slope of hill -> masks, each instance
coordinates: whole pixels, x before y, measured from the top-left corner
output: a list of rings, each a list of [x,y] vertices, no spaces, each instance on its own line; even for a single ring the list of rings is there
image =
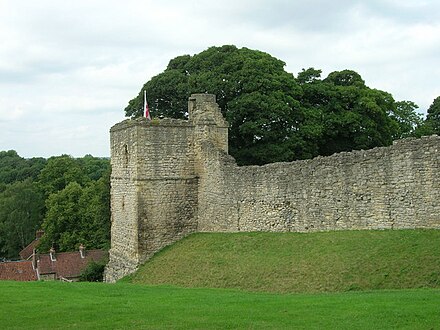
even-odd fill
[[[155,285],[162,284],[190,287],[238,288],[243,290],[277,292],[314,292],[433,287],[440,287],[440,230],[385,230],[381,231],[349,231],[310,233],[206,233],[194,234],[163,250],[146,263],[134,274],[122,281]]]

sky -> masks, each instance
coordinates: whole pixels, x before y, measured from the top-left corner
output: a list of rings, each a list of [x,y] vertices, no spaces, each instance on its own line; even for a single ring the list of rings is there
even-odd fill
[[[233,45],[264,51],[286,63],[285,70],[296,75],[304,68],[322,69],[324,79],[330,72],[348,69],[358,72],[369,87],[387,91],[398,101],[407,100],[415,102],[423,114],[440,92],[440,0],[412,0],[327,1],[321,0],[296,1],[292,0],[233,0],[216,1],[166,0],[155,1],[145,0],[67,0],[63,1],[47,0],[0,0],[0,150],[16,150],[21,157],[47,157],[65,154],[80,157],[89,154],[99,157],[109,157],[109,128],[124,119],[124,109],[130,100],[138,94],[143,84],[165,69],[170,59],[183,54],[194,55],[212,46]]]

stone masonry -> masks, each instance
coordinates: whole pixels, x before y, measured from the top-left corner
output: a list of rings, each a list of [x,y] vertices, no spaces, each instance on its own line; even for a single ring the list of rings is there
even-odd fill
[[[112,282],[132,272],[159,250],[193,232],[236,232],[241,231],[304,232],[334,230],[426,228],[440,228],[440,137],[436,135],[419,139],[408,139],[397,141],[391,146],[362,151],[346,152],[309,160],[254,166],[239,167],[228,153],[228,124],[223,118],[212,94],[193,94],[188,101],[189,120],[164,119],[148,121],[144,118],[122,121],[111,128],[111,197],[112,219],[110,261],[106,270],[106,281]]]

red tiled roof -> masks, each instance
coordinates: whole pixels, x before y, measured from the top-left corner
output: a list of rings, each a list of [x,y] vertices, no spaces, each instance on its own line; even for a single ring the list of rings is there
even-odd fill
[[[92,260],[96,262],[100,261],[107,257],[108,252],[103,250],[85,250],[85,258],[81,258],[79,251],[71,252],[55,253],[55,261],[51,260],[50,254],[44,254],[39,256],[37,260],[37,265],[40,275],[56,273],[56,278],[64,277],[65,278],[73,278],[78,277],[88,264]]]
[[[32,256],[34,248],[35,249],[36,249],[39,243],[39,238],[36,238],[27,246],[22,250],[21,250],[19,254],[21,258],[21,259],[26,260]]]
[[[26,281],[36,281],[37,277],[36,273],[32,265],[32,261],[16,261],[14,262],[6,262],[0,263],[0,280],[5,280]]]

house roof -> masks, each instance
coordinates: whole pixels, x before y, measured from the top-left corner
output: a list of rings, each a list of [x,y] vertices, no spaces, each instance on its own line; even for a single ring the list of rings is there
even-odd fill
[[[38,257],[37,262],[37,266],[40,275],[51,274],[56,273],[57,278],[63,277],[66,278],[71,278],[78,277],[91,260],[97,262],[102,260],[108,256],[108,252],[103,250],[87,250],[83,252],[86,255],[82,259],[79,251],[71,252],[55,253],[55,260],[52,260],[50,254],[43,254]]]
[[[15,261],[13,262],[4,262],[0,263],[0,280],[5,280],[26,281],[37,281],[37,275],[32,265],[32,261]]]
[[[32,256],[34,249],[36,249],[39,243],[39,238],[36,238],[27,246],[22,250],[19,253],[21,259],[26,260],[30,258]]]

